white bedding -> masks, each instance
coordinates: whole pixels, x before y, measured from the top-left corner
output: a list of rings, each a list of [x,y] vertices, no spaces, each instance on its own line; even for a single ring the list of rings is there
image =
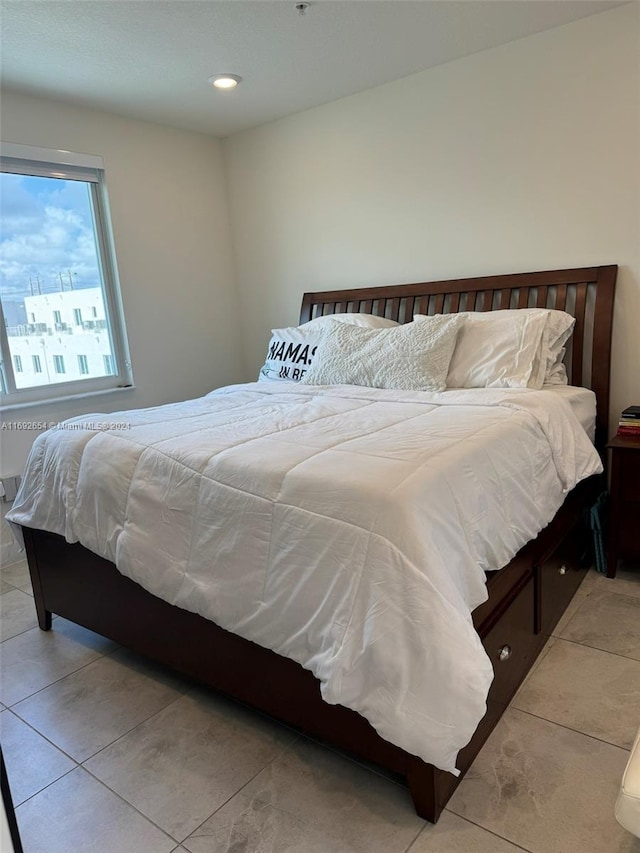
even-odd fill
[[[595,438],[596,416],[596,401],[595,394],[589,389],[568,385],[547,385],[542,388],[548,391],[552,394],[563,397],[570,405],[577,418],[592,442]]]
[[[8,517],[12,522],[59,533],[116,563],[120,571],[154,594],[300,663],[319,677],[324,700],[349,706],[366,717],[384,738],[442,769],[454,772],[457,752],[468,742],[483,715],[493,668],[472,625],[471,610],[486,599],[485,571],[500,568],[555,515],[566,494],[580,479],[601,470],[600,460],[566,400],[542,390],[473,389],[435,393],[391,391],[347,386],[311,386],[282,382],[232,386],[188,402],[151,409],[78,418],[36,439],[19,494]],[[106,428],[124,421],[129,429]]]

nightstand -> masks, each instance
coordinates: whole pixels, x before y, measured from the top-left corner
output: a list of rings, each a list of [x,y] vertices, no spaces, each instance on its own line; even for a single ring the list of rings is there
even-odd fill
[[[640,437],[616,436],[610,440],[607,446],[611,451],[611,464],[610,509],[607,556],[607,577],[615,578],[618,558],[622,557],[633,560],[640,559]]]

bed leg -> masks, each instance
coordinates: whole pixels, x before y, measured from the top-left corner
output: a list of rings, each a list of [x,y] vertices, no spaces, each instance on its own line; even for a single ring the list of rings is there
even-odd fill
[[[52,626],[52,613],[44,608],[44,605],[36,600],[36,605],[38,624],[43,631],[49,631]]]
[[[444,806],[439,802],[438,792],[438,779],[441,772],[416,757],[410,756],[407,763],[407,782],[416,812],[422,818],[432,823],[436,823]]]
[[[52,626],[52,612],[46,609],[44,601],[44,596],[37,557],[36,549],[34,543],[32,531],[28,528],[23,528],[22,530],[30,575],[31,579],[39,627],[44,631],[49,631]]]

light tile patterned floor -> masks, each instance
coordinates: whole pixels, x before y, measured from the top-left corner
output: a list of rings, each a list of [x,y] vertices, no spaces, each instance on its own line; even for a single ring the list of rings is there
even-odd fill
[[[616,824],[612,810],[631,742],[640,722],[640,566],[631,566],[612,582],[591,571],[507,712],[451,800],[436,827],[415,816],[406,790],[395,782],[268,719],[178,677],[59,617],[50,633],[41,632],[36,626],[26,566],[18,563],[0,571],[2,615],[0,736],[26,853],[402,853],[640,853],[640,843]]]

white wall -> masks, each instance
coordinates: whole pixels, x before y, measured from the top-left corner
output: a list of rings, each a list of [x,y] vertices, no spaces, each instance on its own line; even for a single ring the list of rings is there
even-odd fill
[[[302,291],[611,263],[621,265],[614,326],[613,417],[624,405],[640,402],[640,8],[634,4],[465,58],[229,138],[225,143],[237,280],[242,306],[247,378],[253,378],[263,360],[270,327],[296,324]]]
[[[136,389],[62,404],[35,407],[4,413],[4,421],[50,421],[90,412],[106,412],[155,405],[199,396],[219,386],[242,379],[237,304],[233,278],[227,203],[220,142],[212,137],[118,117],[105,113],[6,92],[1,102],[2,140],[102,155],[103,159]],[[4,431],[0,432],[0,474],[4,476],[20,472],[37,431]]]
[[[211,137],[7,92],[3,93],[1,107],[1,134],[5,141],[102,155],[104,162],[120,280],[136,389],[57,405],[37,406],[2,414],[4,421],[48,422],[91,412],[110,412],[197,397],[216,387],[242,380],[242,357],[239,340],[237,300],[233,281],[228,212],[220,142]],[[0,476],[21,473],[29,450],[39,430],[0,431]],[[3,519],[0,532],[0,561],[6,564],[21,557]],[[1,504],[3,518],[7,505]]]

